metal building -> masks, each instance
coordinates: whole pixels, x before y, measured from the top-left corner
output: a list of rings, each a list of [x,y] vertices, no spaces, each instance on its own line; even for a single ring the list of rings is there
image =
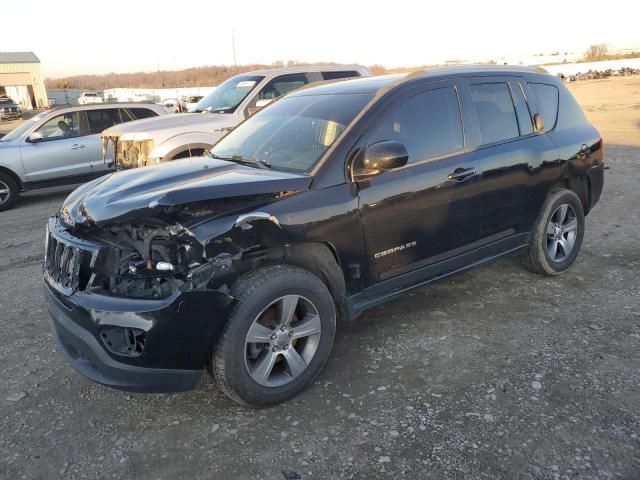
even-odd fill
[[[0,52],[0,96],[5,95],[10,97],[15,101],[21,104],[23,109],[31,109],[47,107],[48,105],[47,95],[42,75],[40,69],[40,61],[33,52]]]

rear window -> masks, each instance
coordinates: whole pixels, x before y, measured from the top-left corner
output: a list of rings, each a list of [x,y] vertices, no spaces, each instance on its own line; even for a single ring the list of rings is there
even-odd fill
[[[507,83],[489,83],[485,84],[476,84],[470,86],[471,95],[479,123],[482,140],[482,144],[489,144],[514,138],[519,137],[519,132],[517,119],[511,95]]]
[[[559,96],[558,89],[554,86],[545,84],[531,83],[530,85],[541,109],[545,127],[545,131],[553,129],[556,123],[558,111],[558,100]]]
[[[157,113],[149,109],[145,108],[130,108],[129,110],[133,115],[136,119],[150,118],[151,117],[157,116]],[[169,104],[164,104],[167,105]]]
[[[130,121],[130,119],[126,113],[120,109],[112,108],[111,109],[87,110],[86,113],[90,129],[90,134],[96,134],[100,133],[106,129],[124,122]]]
[[[328,71],[326,72],[322,72],[322,76],[324,80],[330,80],[346,78],[358,77],[361,75],[356,71]]]

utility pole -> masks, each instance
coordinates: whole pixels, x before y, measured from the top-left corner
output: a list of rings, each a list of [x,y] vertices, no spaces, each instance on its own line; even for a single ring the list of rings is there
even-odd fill
[[[237,66],[236,58],[235,41],[234,32],[232,29],[232,48],[233,54],[234,66],[238,67]]]

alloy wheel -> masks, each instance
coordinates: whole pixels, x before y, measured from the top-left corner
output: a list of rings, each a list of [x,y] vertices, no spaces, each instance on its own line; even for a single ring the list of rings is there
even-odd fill
[[[8,185],[0,179],[0,205],[4,204],[9,198],[10,196],[10,189]]]
[[[571,205],[567,204],[560,204],[551,216],[547,226],[546,248],[550,259],[554,262],[562,262],[568,257],[573,249],[576,240],[578,228],[578,221],[575,211]]]
[[[305,297],[297,295],[286,295],[275,300],[264,309],[260,313],[254,320],[247,334],[245,342],[245,361],[247,369],[253,380],[261,385],[270,387],[283,385],[292,381],[304,372],[314,357],[319,345],[321,333],[321,320],[317,309],[313,303]]]

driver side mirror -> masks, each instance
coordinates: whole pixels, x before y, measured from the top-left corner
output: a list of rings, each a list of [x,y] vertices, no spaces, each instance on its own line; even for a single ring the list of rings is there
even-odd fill
[[[43,141],[44,138],[42,134],[38,132],[34,132],[29,135],[28,140],[31,143],[37,143]]]
[[[248,116],[251,116],[261,109],[270,104],[273,100],[274,99],[261,99],[256,101],[255,107],[251,107],[247,108]]]
[[[356,175],[376,175],[382,173],[383,171],[395,169],[406,165],[408,161],[409,155],[405,146],[401,143],[394,141],[382,141],[369,146],[364,152],[359,163],[356,168]]]
[[[270,104],[273,100],[274,99],[261,99],[256,102],[256,108],[260,109]]]

